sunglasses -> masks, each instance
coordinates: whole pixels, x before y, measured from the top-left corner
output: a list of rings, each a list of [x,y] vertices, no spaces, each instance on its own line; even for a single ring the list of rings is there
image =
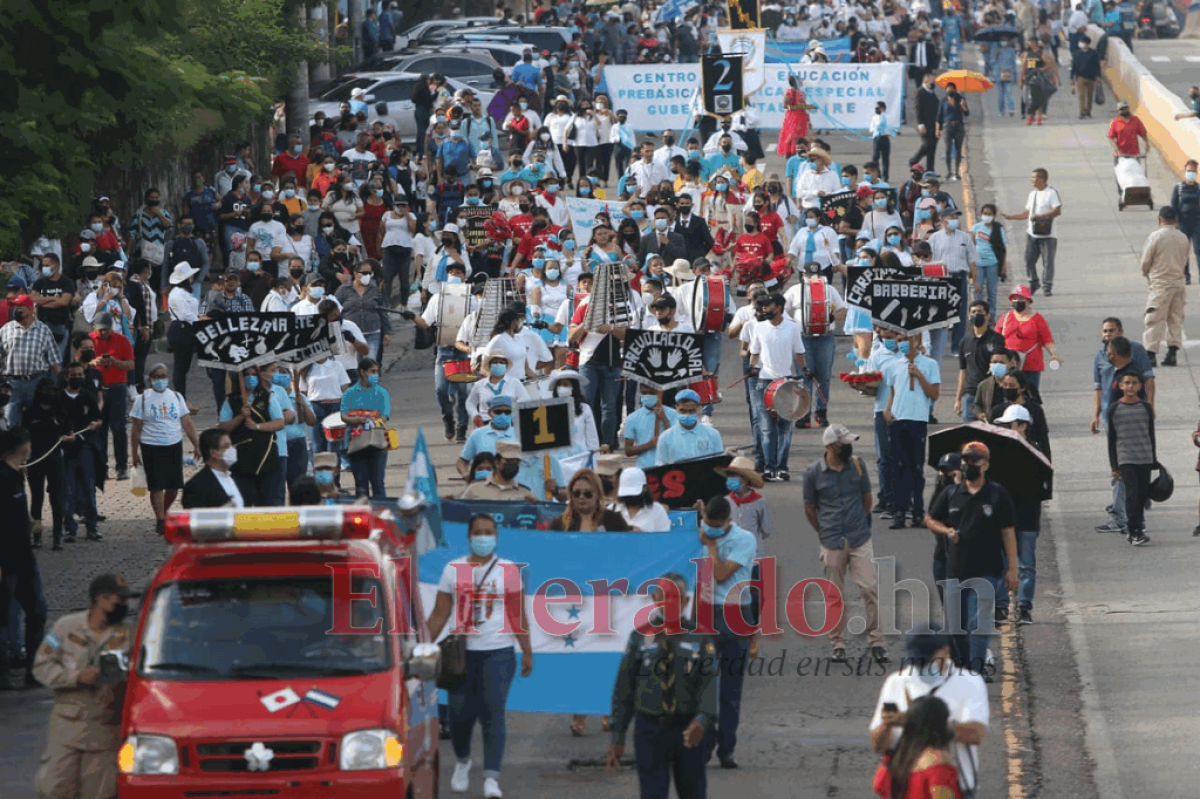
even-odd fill
[[[494,410],[490,412],[493,417],[500,416],[511,416],[512,414],[511,410]]]
[[[572,497],[576,498],[591,499],[596,495],[591,491],[572,491]]]

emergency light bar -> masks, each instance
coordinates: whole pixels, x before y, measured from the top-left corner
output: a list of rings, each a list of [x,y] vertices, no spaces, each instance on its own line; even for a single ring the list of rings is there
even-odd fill
[[[234,509],[228,508],[169,512],[165,522],[165,538],[170,544],[260,541],[369,539],[372,529],[372,513],[365,507],[316,506],[299,508]]]

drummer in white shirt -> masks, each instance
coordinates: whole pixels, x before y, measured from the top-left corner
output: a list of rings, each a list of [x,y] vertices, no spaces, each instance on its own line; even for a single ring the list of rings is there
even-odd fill
[[[509,372],[510,362],[504,351],[494,348],[483,355],[483,373],[487,378],[474,383],[466,400],[466,405],[468,416],[476,426],[482,426],[479,421],[486,423],[490,420],[489,401],[496,396],[508,396],[518,403],[530,399],[529,393],[517,377]]]
[[[677,300],[671,293],[664,292],[649,306],[654,315],[656,321],[644,328],[648,331],[656,331],[682,333],[695,333],[694,329],[690,323],[684,322],[676,318]]]
[[[813,381],[806,377],[804,381],[806,390],[810,392],[812,407],[815,411],[815,423],[821,427],[828,426],[827,405],[830,394],[830,384],[835,356],[836,340],[834,333],[836,322],[845,318],[848,308],[839,291],[828,281],[823,281],[825,324],[825,333],[812,332],[805,319],[805,280],[818,275],[819,270],[815,262],[805,266],[805,275],[799,283],[785,291],[785,313],[793,318],[801,327],[804,346],[809,369],[814,373],[818,390],[813,392]],[[810,414],[806,415],[796,422],[796,427],[802,429],[810,427]]]

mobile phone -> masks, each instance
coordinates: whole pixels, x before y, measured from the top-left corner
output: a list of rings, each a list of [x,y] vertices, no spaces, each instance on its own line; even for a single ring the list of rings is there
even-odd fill
[[[891,702],[887,702],[883,704],[883,711],[888,712],[895,713],[899,712],[897,704]]]

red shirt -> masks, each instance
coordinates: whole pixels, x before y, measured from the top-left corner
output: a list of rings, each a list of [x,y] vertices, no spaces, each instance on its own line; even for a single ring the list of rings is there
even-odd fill
[[[936,764],[910,773],[905,790],[905,799],[961,799],[961,793],[958,783],[957,769],[944,758],[940,758]],[[882,799],[892,799],[891,790],[891,776],[886,766],[880,766],[875,775],[873,790]]]
[[[557,226],[550,223],[538,233],[534,235],[524,235],[518,248],[518,253],[523,256],[526,260],[531,259],[535,247],[545,244],[552,235],[557,235],[561,229]]]
[[[532,216],[528,214],[516,214],[508,220],[508,224],[512,232],[512,239],[523,239],[529,235],[533,222]]]
[[[132,345],[128,338],[114,330],[107,339],[101,337],[100,331],[94,331],[88,335],[95,345],[96,358],[109,354],[116,360],[134,361],[134,353]],[[102,377],[102,385],[105,387],[128,384],[128,371],[113,366],[100,369]]]
[[[745,234],[738,237],[735,246],[735,262],[769,260],[773,255],[773,250],[770,239],[761,233]]]
[[[288,151],[276,156],[270,173],[274,176],[281,177],[289,171],[293,172],[298,182],[304,182],[311,160],[306,156],[293,157]]]
[[[779,231],[783,228],[784,224],[782,219],[777,213],[770,211],[765,211],[759,215],[761,232],[769,239],[773,241],[777,240]]]
[[[1125,155],[1140,155],[1139,137],[1147,137],[1147,131],[1140,119],[1132,114],[1128,119],[1117,116],[1112,120],[1108,133],[1108,138],[1113,139],[1120,154]]]

